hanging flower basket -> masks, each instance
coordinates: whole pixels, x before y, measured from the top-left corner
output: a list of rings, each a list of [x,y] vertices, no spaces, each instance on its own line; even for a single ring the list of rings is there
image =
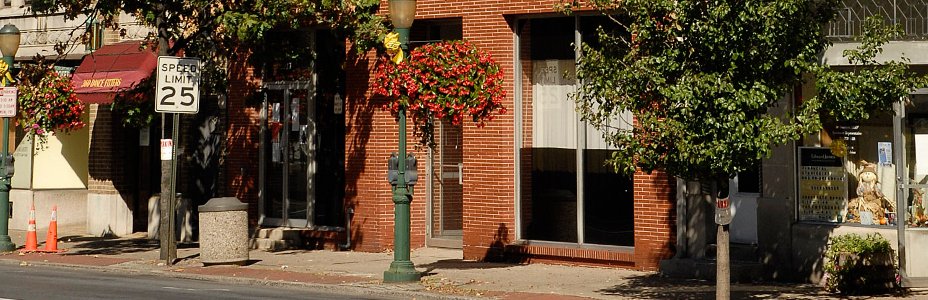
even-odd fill
[[[84,110],[84,105],[77,98],[69,79],[61,76],[53,70],[45,69],[24,77],[18,85],[19,91],[17,106],[18,117],[17,122],[26,133],[34,135],[39,145],[44,145],[47,139],[47,134],[64,133],[82,128],[85,124],[81,117]]]
[[[482,127],[496,115],[507,112],[502,103],[506,96],[503,88],[503,73],[500,67],[487,52],[479,50],[471,43],[464,41],[447,41],[425,45],[414,49],[409,55],[408,59],[396,59],[396,57],[381,57],[374,75],[373,94],[390,98],[391,102],[383,107],[396,115],[401,108],[405,108],[415,127],[415,134],[420,137],[419,144],[431,147],[435,145],[433,134],[433,121],[447,121],[456,126],[460,126],[466,119],[475,122],[478,127]]]

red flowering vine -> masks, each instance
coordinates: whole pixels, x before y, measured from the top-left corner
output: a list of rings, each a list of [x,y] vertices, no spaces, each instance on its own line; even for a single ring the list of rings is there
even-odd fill
[[[47,70],[42,73],[38,83],[26,80],[19,84],[19,93],[17,105],[18,116],[17,123],[28,133],[33,133],[37,141],[41,144],[45,142],[47,133],[67,132],[79,129],[85,125],[81,117],[84,110],[84,105],[77,98],[69,79],[61,76],[53,70]]]
[[[467,116],[481,128],[497,114],[504,114],[506,110],[502,103],[506,96],[503,87],[503,74],[501,68],[487,52],[479,50],[471,43],[464,41],[446,41],[422,46],[411,51],[408,58],[397,64],[386,57],[380,58],[374,77],[373,90],[374,94],[388,97],[393,100],[383,107],[396,114],[401,107],[405,107],[416,129],[416,135],[420,136],[420,144],[434,146],[432,121],[445,120],[459,127]]]

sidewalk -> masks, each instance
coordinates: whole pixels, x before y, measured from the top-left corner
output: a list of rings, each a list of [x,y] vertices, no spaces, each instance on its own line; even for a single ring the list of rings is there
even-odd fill
[[[296,250],[278,252],[250,251],[251,262],[246,266],[219,266],[203,267],[198,258],[199,250],[195,245],[180,245],[178,251],[179,262],[172,266],[166,266],[160,261],[158,243],[138,235],[116,239],[99,238],[70,233],[63,228],[60,234],[59,248],[69,250],[62,254],[0,254],[0,263],[19,264],[25,267],[34,264],[45,264],[128,272],[152,272],[168,276],[214,280],[248,282],[269,285],[295,285],[323,287],[331,291],[343,290],[347,292],[406,298],[468,299],[473,298],[512,299],[714,299],[715,291],[714,282],[696,281],[664,278],[655,273],[607,268],[575,267],[539,264],[521,265],[462,261],[461,250],[429,248],[414,250],[411,257],[417,268],[425,274],[419,283],[401,284],[382,284],[382,275],[392,260],[392,253],[375,253]],[[829,296],[818,287],[813,285],[764,284],[733,284],[732,299],[823,299]],[[928,290],[915,290],[904,296],[911,299],[928,298]],[[19,247],[24,240],[25,232],[12,230],[9,235]],[[866,297],[866,299],[898,298],[889,294],[885,297]],[[44,241],[44,231],[38,239]],[[77,233],[81,229],[70,229]]]

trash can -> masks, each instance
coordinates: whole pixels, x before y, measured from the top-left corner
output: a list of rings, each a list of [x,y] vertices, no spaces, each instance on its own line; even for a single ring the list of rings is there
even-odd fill
[[[234,264],[243,265],[249,260],[248,228],[247,211],[248,204],[240,202],[236,197],[212,198],[205,204],[198,207],[200,231],[199,237],[200,245],[200,258],[203,265],[224,264]]]

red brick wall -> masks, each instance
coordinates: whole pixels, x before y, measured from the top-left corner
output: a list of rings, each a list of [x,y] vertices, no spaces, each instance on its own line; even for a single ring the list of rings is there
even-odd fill
[[[615,251],[538,246],[509,245],[514,241],[516,228],[514,170],[515,161],[514,140],[514,31],[511,16],[538,14],[553,14],[554,1],[486,1],[470,0],[456,1],[450,6],[447,1],[419,0],[416,19],[463,18],[463,37],[489,52],[503,66],[508,97],[503,104],[510,110],[481,129],[468,123],[463,130],[464,192],[464,259],[486,260],[492,246],[505,245],[507,254],[527,256],[527,260],[582,264],[612,265],[651,270],[656,269],[659,259],[670,255],[674,220],[672,179],[661,173],[637,174],[635,178],[635,251]],[[355,210],[351,226],[354,250],[376,252],[393,249],[393,206],[390,187],[385,178],[387,156],[396,150],[398,128],[395,118],[381,108],[386,99],[372,98],[368,89],[375,60],[374,54],[358,55],[350,47],[345,65],[347,77],[345,104],[346,132],[346,160],[345,205]],[[226,170],[230,192],[250,203],[257,203],[258,118],[256,106],[249,106],[245,98],[258,86],[250,70],[233,66],[229,101],[230,109],[228,135],[229,155]],[[415,190],[412,205],[411,247],[416,248],[425,246],[426,228],[425,169],[426,151],[414,148],[416,139],[408,127],[409,150],[420,158],[420,184]],[[531,132],[531,105],[525,105],[523,109],[525,132]],[[523,81],[524,91],[529,98],[532,86]],[[257,205],[250,205],[251,218],[257,216]],[[530,65],[525,64],[523,71],[531,74]],[[387,1],[382,0],[382,6],[386,11]],[[531,191],[530,186],[523,186],[523,191]],[[531,141],[530,134],[521,142]]]
[[[660,260],[670,257],[674,248],[675,236],[676,211],[674,198],[676,181],[666,173],[656,171],[651,174],[639,172],[635,174],[634,183],[635,205],[634,209],[635,213],[634,221],[635,235],[635,255],[636,265],[639,269],[650,270],[656,270]]]
[[[138,137],[120,125],[107,104],[91,104],[87,106],[89,114],[88,125],[90,144],[88,167],[88,192],[95,194],[115,194],[122,193],[131,196],[136,186],[137,151],[123,151],[119,149],[138,149],[137,143]]]
[[[463,136],[464,176],[464,259],[486,260],[492,246],[511,243],[515,239],[514,150],[514,123],[513,30],[511,20],[504,16],[553,13],[554,1],[457,1],[451,6],[445,1],[419,0],[416,19],[463,18],[463,37],[489,52],[504,68],[508,97],[504,104],[510,111],[481,128],[466,123]],[[348,65],[347,130],[347,185],[346,202],[357,209],[353,226],[360,231],[356,236],[357,251],[379,251],[392,249],[393,213],[389,187],[384,181],[385,159],[396,146],[396,123],[393,117],[379,108],[384,99],[368,101],[369,72],[373,65],[372,56],[350,58]],[[670,255],[673,232],[673,187],[668,176],[657,173],[652,175],[636,174],[635,196],[636,236],[634,253],[597,250],[582,250],[533,246],[523,247],[507,247],[507,251],[526,254],[537,260],[563,261],[607,265],[617,265],[651,270],[656,269],[659,259]],[[424,246],[425,231],[424,188],[416,189],[413,205],[412,248]],[[525,105],[522,112],[527,118],[524,125],[530,125],[531,106]],[[530,93],[531,85],[525,85],[525,92]],[[420,151],[416,153],[421,159],[426,154]],[[418,172],[424,174],[424,163]]]
[[[258,164],[259,134],[260,126],[258,114],[260,107],[253,99],[253,93],[260,85],[260,80],[254,76],[252,69],[233,62],[229,70],[229,92],[227,100],[228,110],[227,146],[228,152],[224,168],[227,190],[230,195],[238,198],[243,202],[249,203],[248,213],[250,222],[254,226],[260,214],[258,208]],[[239,61],[247,61],[247,54],[241,54],[242,56]]]

